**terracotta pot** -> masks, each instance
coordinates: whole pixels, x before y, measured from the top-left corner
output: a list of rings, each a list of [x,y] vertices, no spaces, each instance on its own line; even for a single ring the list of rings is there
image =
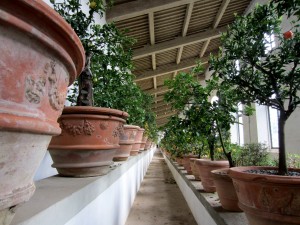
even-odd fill
[[[199,172],[196,165],[196,159],[198,158],[190,158],[190,165],[192,172],[193,176],[194,174],[195,180],[199,181],[201,180],[199,174]]]
[[[135,138],[135,143],[132,148],[130,155],[133,156],[138,155],[139,152],[141,147],[142,141],[144,130],[144,129],[139,127],[138,130],[137,134]]]
[[[61,114],[67,92],[67,86],[73,82],[84,66],[84,51],[80,41],[71,27],[52,9],[42,1],[32,0],[13,1],[9,0],[0,0],[0,41],[1,45],[0,64],[0,161],[0,215],[4,215],[9,208],[26,201],[31,197],[34,191],[33,177],[47,149],[51,136],[61,133],[57,119]],[[0,224],[4,224],[4,217],[0,216]]]
[[[227,210],[236,212],[240,212],[243,211],[239,208],[237,195],[235,190],[233,184],[231,177],[229,177],[228,172],[229,172],[229,168],[224,168],[226,169],[219,169],[211,171],[216,188],[222,207]]]
[[[300,176],[289,176],[269,175],[248,173],[244,171],[251,170],[270,169],[277,170],[277,168],[271,167],[235,167],[230,169],[229,176],[232,178],[234,186],[236,190],[239,202],[239,206],[245,213],[250,225],[291,225],[300,224]],[[294,171],[300,172],[300,169],[294,169]]]
[[[83,177],[104,175],[109,171],[109,167],[113,164],[112,160],[116,151],[119,147],[119,137],[128,114],[125,112],[118,110],[106,108],[81,106],[73,106],[64,108],[62,116],[58,120],[62,129],[61,135],[52,138],[51,142],[48,149],[54,162],[52,166],[57,169],[59,174],[63,176]]]
[[[192,158],[196,158],[198,156],[192,155],[184,155],[182,159],[182,163],[184,168],[187,172],[187,174],[191,175],[192,173],[192,171],[190,163],[190,159]]]
[[[137,133],[139,127],[138,126],[128,125],[124,125],[124,132],[121,133],[120,138],[120,143],[119,141],[120,148],[116,150],[115,156],[114,156],[113,160],[116,161],[123,161],[127,160],[130,155],[130,153],[135,142],[135,137]]]
[[[149,140],[146,141],[145,150],[147,150],[151,148],[151,140],[147,139]]]
[[[176,162],[177,162],[179,166],[183,166],[183,158],[181,157],[176,157]]]
[[[211,193],[216,192],[216,187],[213,180],[211,172],[213,170],[224,168],[229,168],[229,164],[228,161],[213,161],[206,159],[197,159],[196,161],[196,165],[198,168],[199,175],[201,179],[202,185],[204,189],[205,192],[207,192]]]
[[[146,150],[146,143],[148,139],[148,135],[147,137],[145,134],[143,134],[142,141],[140,148],[141,152],[142,151]]]

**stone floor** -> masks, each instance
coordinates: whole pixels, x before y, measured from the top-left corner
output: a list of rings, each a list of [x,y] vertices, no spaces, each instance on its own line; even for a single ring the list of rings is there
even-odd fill
[[[173,177],[165,162],[160,150],[156,150],[154,157],[148,169],[148,170],[135,199],[133,206],[127,220],[126,225],[197,225],[190,210]]]

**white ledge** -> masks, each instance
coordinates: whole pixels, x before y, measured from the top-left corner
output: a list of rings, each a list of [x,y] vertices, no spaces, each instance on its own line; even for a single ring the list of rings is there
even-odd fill
[[[187,175],[186,171],[176,163],[171,161],[167,156],[163,154],[166,162],[173,175],[175,180],[181,191],[195,219],[199,225],[242,225],[248,225],[248,222],[244,213],[242,212],[231,212],[224,210],[221,206],[217,193],[208,193],[204,192],[203,187],[200,181],[195,181],[193,175]]]
[[[91,225],[103,224],[112,225],[125,224],[128,215],[132,204],[148,167],[153,156],[154,149],[143,152],[136,156],[130,157],[127,161],[120,163],[115,163],[110,172],[106,175],[100,177],[78,178],[71,178],[56,176],[50,177],[36,182],[36,190],[32,198],[26,203],[17,208],[16,215],[11,224],[12,225],[82,225],[80,224]]]

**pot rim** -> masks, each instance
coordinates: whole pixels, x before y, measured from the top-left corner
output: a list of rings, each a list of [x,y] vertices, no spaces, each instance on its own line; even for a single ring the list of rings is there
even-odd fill
[[[129,114],[126,112],[120,110],[109,108],[102,107],[84,106],[65,106],[63,110],[62,115],[73,114],[98,114],[112,116],[120,117],[124,119],[128,118]]]
[[[80,74],[84,67],[85,63],[85,52],[83,47],[79,38],[73,29],[57,12],[44,2],[39,0],[24,0],[15,2],[10,0],[1,0],[0,14],[3,15],[0,17],[1,23],[8,24],[18,29],[42,43],[52,50],[62,59],[69,64],[67,68],[70,74],[69,85],[73,83],[77,76]]]
[[[274,170],[278,170],[278,168],[277,167],[265,166],[244,166],[242,167],[234,167],[230,168],[229,172],[229,176],[233,179],[249,182],[276,183],[285,184],[283,183],[289,184],[293,183],[294,184],[300,185],[300,176],[289,176],[279,175],[261,174],[257,174],[245,172],[245,171],[250,170],[258,170],[263,169],[267,170],[269,169]],[[300,169],[290,168],[288,169],[291,171],[295,171],[300,172]]]

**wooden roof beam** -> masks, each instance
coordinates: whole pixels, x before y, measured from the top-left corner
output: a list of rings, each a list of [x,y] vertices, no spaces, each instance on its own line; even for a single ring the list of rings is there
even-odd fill
[[[209,55],[206,56],[201,58],[196,58],[188,59],[183,61],[179,64],[174,63],[160,66],[154,71],[150,70],[146,71],[135,71],[134,73],[136,76],[135,81],[139,81],[158,76],[165,74],[170,73],[181,70],[190,68],[195,66],[196,65],[198,60],[202,60],[200,61],[204,64],[208,63],[209,57]],[[138,75],[141,74],[143,75]]]
[[[192,14],[194,3],[191,3],[187,5],[185,17],[183,25],[182,36],[185,37],[187,33],[188,28],[190,21],[190,19]],[[177,53],[176,63],[178,64],[180,63],[183,50],[183,46],[180,46]]]
[[[154,54],[166,51],[171,49],[178,48],[182,46],[188,45],[196,43],[205,41],[209,39],[212,39],[220,37],[222,32],[225,32],[227,28],[226,26],[218,28],[209,30],[195,34],[184,37],[179,37],[175,39],[168,41],[148,46],[147,46],[134,50],[133,55],[133,59],[137,59],[145,57]]]
[[[200,0],[150,0],[152,1],[146,0],[137,0],[122,4],[121,4],[114,6],[110,9],[107,10],[106,15],[106,21],[108,22],[124,20],[129,18],[136,17],[142,15],[144,15],[150,12],[154,12],[163,10],[183,5],[195,2]]]
[[[172,112],[157,116],[157,118],[156,116],[157,120],[169,117],[177,114],[179,112],[176,111],[174,112]]]
[[[221,5],[219,9],[217,14],[213,23],[213,29],[217,28],[230,2],[230,0],[223,0]],[[207,39],[209,40],[206,40],[202,47],[201,51],[200,52],[200,57],[204,57],[203,56],[205,53],[209,44],[211,39]]]
[[[163,101],[157,103],[156,104],[152,104],[151,109],[152,107],[152,110],[158,109],[162,109],[164,107],[171,106],[171,104],[169,103],[167,103]]]
[[[163,93],[169,91],[168,87],[166,86],[163,86],[159,87],[156,89],[145,90],[145,92],[151,95],[158,94],[159,93]]]

